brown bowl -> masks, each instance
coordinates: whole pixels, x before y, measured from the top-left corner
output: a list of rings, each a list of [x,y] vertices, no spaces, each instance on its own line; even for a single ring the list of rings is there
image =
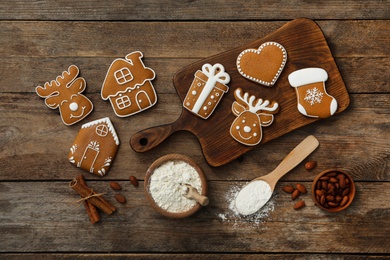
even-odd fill
[[[152,207],[160,214],[170,218],[183,218],[188,217],[192,215],[199,210],[202,206],[197,202],[193,207],[188,210],[181,212],[171,212],[164,209],[159,206],[155,201],[149,189],[150,185],[151,178],[156,168],[170,161],[181,161],[187,163],[193,167],[196,171],[200,177],[202,190],[201,195],[206,196],[207,192],[207,181],[204,173],[202,169],[190,158],[186,156],[178,154],[169,154],[161,157],[151,164],[149,168],[146,173],[144,185],[144,189],[146,197]]]
[[[355,196],[356,188],[353,180],[349,174],[342,170],[338,169],[330,169],[322,172],[316,176],[312,184],[312,197],[316,205],[320,208],[326,211],[331,212],[339,212],[347,208],[352,202]]]

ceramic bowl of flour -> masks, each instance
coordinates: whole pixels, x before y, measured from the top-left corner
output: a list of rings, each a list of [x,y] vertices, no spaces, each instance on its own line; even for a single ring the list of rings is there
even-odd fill
[[[184,195],[188,190],[186,183],[196,188],[199,194],[206,196],[207,192],[207,181],[203,171],[192,159],[186,156],[178,154],[169,154],[158,159],[152,163],[146,173],[144,185],[145,194],[151,206],[159,213],[170,218],[184,218],[192,215],[202,207],[196,200],[186,198]]]

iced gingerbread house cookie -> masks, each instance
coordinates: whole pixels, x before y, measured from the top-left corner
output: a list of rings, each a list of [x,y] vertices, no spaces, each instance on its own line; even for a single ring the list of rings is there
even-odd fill
[[[232,107],[232,112],[237,117],[232,124],[230,130],[231,136],[237,141],[245,145],[252,146],[259,144],[262,139],[262,127],[270,126],[273,122],[274,118],[274,114],[278,113],[279,109],[279,106],[277,102],[270,103],[270,101],[257,98],[253,95],[249,97],[249,93],[243,93],[242,88],[237,88],[234,93],[236,101],[233,102]]]
[[[52,109],[59,109],[62,120],[65,125],[71,125],[80,121],[92,112],[93,108],[93,104],[87,97],[82,94],[86,87],[85,79],[81,77],[77,77],[79,73],[78,66],[72,65],[67,69],[69,70],[63,72],[61,76],[59,76],[54,80],[45,83],[44,86],[37,86],[35,90],[40,97],[45,98],[45,104]]]
[[[151,81],[155,78],[155,72],[151,69],[145,66],[142,60],[143,54],[138,51],[126,55],[125,59],[119,59],[114,60],[109,68],[104,81],[101,92],[101,96],[103,100],[109,99],[116,115],[120,117],[126,117],[140,112],[153,106],[157,101],[157,95]]]
[[[298,111],[302,114],[309,117],[322,118],[330,117],[336,112],[338,105],[336,99],[327,93],[325,87],[325,82],[328,78],[328,74],[324,69],[320,68],[307,68],[295,71],[288,76],[289,83],[295,89],[297,97],[297,103]]]
[[[242,76],[250,80],[263,85],[270,87],[274,85],[282,71],[286,63],[287,59],[287,53],[285,49],[281,44],[274,42],[266,42],[261,45],[258,49],[247,49],[240,53],[237,59],[236,63],[238,71]]]
[[[195,75],[194,79],[186,96],[183,103],[184,108],[185,108],[194,114],[206,120],[213,112],[220,101],[222,97],[229,89],[227,85],[230,81],[230,77],[228,73],[226,73],[223,65],[217,63],[213,65],[209,64],[204,64],[202,67],[202,71],[198,70]]]
[[[113,125],[108,117],[104,118],[87,123],[82,126],[72,145],[68,156],[68,160],[77,167],[81,168],[89,172],[99,176],[104,176],[108,171],[116,155],[120,142]]]

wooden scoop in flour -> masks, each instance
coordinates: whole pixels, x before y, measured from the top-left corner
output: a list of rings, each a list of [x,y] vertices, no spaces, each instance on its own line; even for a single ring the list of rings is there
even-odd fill
[[[270,173],[264,176],[256,178],[244,187],[238,194],[235,201],[236,208],[241,215],[249,215],[256,212],[267,203],[271,196],[279,179],[294,168],[316,149],[319,145],[318,139],[311,135],[306,138],[288,154],[280,164]]]
[[[185,197],[189,199],[193,199],[197,201],[200,205],[205,206],[207,206],[209,202],[209,200],[207,197],[200,194],[199,193],[196,188],[192,186],[189,184],[185,184],[186,188],[187,186],[186,192],[182,195]]]

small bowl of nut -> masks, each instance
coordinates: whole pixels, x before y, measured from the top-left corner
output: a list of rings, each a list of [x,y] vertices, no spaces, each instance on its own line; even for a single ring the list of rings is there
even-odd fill
[[[354,182],[349,174],[344,171],[340,169],[329,169],[318,174],[315,178],[312,184],[312,197],[316,205],[320,208],[326,211],[331,212],[339,212],[347,208],[352,202],[354,198],[356,190]]]

